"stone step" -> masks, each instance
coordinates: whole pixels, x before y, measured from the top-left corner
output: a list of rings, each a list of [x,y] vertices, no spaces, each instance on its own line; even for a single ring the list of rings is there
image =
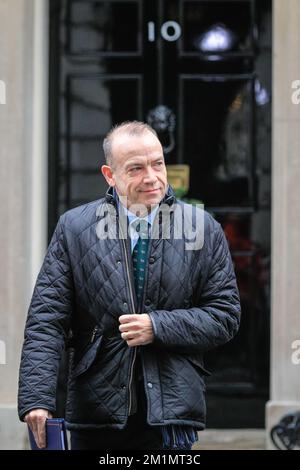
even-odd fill
[[[193,446],[193,450],[262,450],[266,449],[266,431],[263,429],[208,429],[198,433],[199,441]]]

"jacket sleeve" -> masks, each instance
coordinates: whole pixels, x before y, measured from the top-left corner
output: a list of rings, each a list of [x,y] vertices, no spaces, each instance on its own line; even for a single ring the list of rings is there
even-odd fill
[[[205,259],[209,262],[206,279],[200,297],[199,305],[185,309],[175,309],[171,311],[161,310],[155,310],[150,313],[155,338],[153,345],[158,347],[171,349],[179,353],[202,353],[225,343],[231,339],[238,331],[240,320],[240,302],[233,265],[226,238],[221,227],[218,223],[212,235],[212,244],[211,255]]]
[[[24,340],[20,367],[18,405],[19,416],[22,421],[27,411],[37,408],[45,408],[54,413],[56,406],[56,392],[59,362],[69,329],[73,297],[73,286],[71,269],[64,237],[62,219],[58,223],[49,246],[41,269],[38,276],[29,309],[25,330]]]

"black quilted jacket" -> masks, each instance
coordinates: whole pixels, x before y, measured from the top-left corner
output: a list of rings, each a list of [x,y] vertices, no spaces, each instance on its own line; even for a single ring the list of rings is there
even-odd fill
[[[132,403],[133,372],[138,348],[129,348],[120,335],[118,317],[123,314],[143,312],[150,314],[155,334],[154,344],[139,347],[144,375],[144,381],[148,405],[148,421],[151,425],[186,424],[202,429],[205,425],[204,375],[208,374],[203,366],[203,353],[230,340],[238,330],[240,314],[240,303],[231,259],[224,234],[220,226],[208,213],[204,212],[204,243],[201,249],[186,251],[184,239],[151,239],[143,303],[137,306],[132,273],[130,242],[118,237],[99,240],[98,223],[107,220],[107,234],[112,230],[118,217],[114,193],[110,187],[105,198],[68,211],[60,217],[36,283],[28,315],[20,369],[19,390],[19,415],[22,420],[26,412],[34,408],[45,408],[55,413],[57,377],[60,355],[72,333],[66,418],[69,429],[112,427],[121,429],[125,426]],[[171,208],[185,208],[182,202],[177,202],[170,187],[163,201]],[[159,214],[156,215],[157,223],[161,223]],[[175,220],[171,217],[171,228]]]

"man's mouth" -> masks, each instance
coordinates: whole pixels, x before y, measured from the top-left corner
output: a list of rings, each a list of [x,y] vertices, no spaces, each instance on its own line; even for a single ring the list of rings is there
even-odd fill
[[[154,193],[158,191],[159,191],[160,188],[155,188],[157,189],[145,190],[141,192],[150,193]]]

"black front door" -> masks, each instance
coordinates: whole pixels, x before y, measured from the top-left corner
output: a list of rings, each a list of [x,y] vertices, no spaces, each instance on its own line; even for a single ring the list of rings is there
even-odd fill
[[[148,121],[158,132],[164,147],[167,165],[186,164],[190,169],[189,187],[184,199],[200,201],[222,224],[229,242],[238,279],[243,311],[241,330],[231,343],[207,355],[207,366],[215,372],[207,382],[208,427],[258,427],[264,425],[264,407],[268,395],[269,347],[270,189],[271,150],[270,109],[271,67],[271,0],[266,0],[51,0],[50,5],[50,45],[49,233],[51,233],[58,215],[69,208],[103,196],[107,186],[100,172],[100,167],[104,162],[102,138],[114,124],[133,119]]]

